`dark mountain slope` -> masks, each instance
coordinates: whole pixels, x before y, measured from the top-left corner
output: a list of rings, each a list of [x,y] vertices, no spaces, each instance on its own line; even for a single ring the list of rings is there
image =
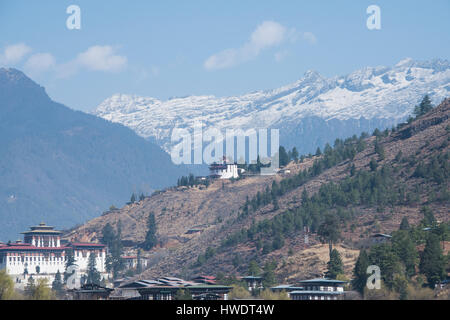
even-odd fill
[[[120,205],[127,201],[132,191],[148,192],[173,184],[184,171],[171,163],[170,157],[157,146],[139,137],[130,129],[81,112],[72,110],[50,100],[44,89],[16,69],[0,69],[0,216],[2,224],[0,231],[0,240],[15,239],[27,226],[44,220],[60,228],[74,225],[96,216],[112,204]]]

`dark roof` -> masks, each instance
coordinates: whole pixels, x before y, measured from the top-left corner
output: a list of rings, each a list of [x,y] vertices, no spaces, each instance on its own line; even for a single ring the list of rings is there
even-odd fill
[[[249,280],[262,280],[263,278],[259,276],[245,276],[243,277],[242,278],[242,279]]]
[[[342,291],[318,291],[304,290],[300,290],[298,291],[294,291],[290,292],[290,295],[305,295],[309,294],[324,295],[340,295],[345,293]]]
[[[332,279],[320,278],[315,278],[317,279],[303,280],[298,282],[301,284],[311,284],[316,283],[323,284],[327,283],[334,284],[344,284],[348,282],[346,281],[336,280]]]

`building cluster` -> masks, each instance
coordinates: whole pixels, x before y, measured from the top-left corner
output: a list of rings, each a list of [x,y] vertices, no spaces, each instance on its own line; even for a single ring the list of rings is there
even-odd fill
[[[120,300],[128,299],[135,300],[174,300],[181,290],[190,295],[193,300],[228,300],[229,293],[233,288],[229,286],[217,285],[215,281],[215,277],[209,276],[199,276],[189,281],[174,277],[166,277],[149,280],[140,280],[129,282],[125,278],[115,281],[116,291],[108,298]]]
[[[226,157],[223,157],[223,159],[222,163],[215,163],[211,164],[209,168],[210,170],[210,178],[223,179],[235,179],[239,178],[239,171],[241,170],[241,174],[243,169],[239,169],[237,164],[232,162],[229,162]]]
[[[92,243],[74,243],[64,242],[61,238],[62,232],[53,229],[55,228],[42,223],[37,226],[30,227],[29,231],[23,232],[24,240],[6,244],[0,244],[0,270],[5,270],[7,274],[11,276],[16,284],[16,288],[23,289],[26,285],[30,276],[34,279],[46,278],[51,284],[57,273],[64,274],[68,252],[72,252],[75,262],[77,273],[80,277],[87,274],[90,255],[95,255],[96,268],[100,273],[103,278],[107,278],[106,265],[106,249],[105,245]]]

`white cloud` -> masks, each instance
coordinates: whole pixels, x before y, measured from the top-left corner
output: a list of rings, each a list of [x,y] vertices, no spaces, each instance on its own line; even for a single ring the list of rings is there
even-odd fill
[[[13,45],[7,46],[2,54],[0,54],[0,64],[9,65],[13,65],[19,62],[30,52],[31,52],[31,48],[26,45],[23,43],[19,43]]]
[[[32,74],[35,74],[40,73],[46,71],[51,68],[55,67],[56,63],[55,62],[55,58],[49,53],[39,53],[31,56],[26,62],[24,66],[25,69]]]
[[[221,69],[231,67],[249,60],[256,58],[262,50],[280,45],[286,38],[287,29],[279,23],[272,21],[265,21],[257,27],[253,33],[252,33],[249,41],[241,47],[236,49],[234,48],[224,50],[209,57],[204,63],[204,67],[209,70]]]
[[[115,72],[122,70],[127,64],[127,59],[125,56],[115,55],[114,50],[111,46],[94,46],[89,48],[84,52],[79,54],[76,60],[80,66],[83,66],[90,70],[98,71]]]
[[[293,28],[288,30],[285,26],[273,21],[265,21],[255,29],[251,35],[249,41],[240,47],[227,49],[211,56],[204,62],[204,67],[208,70],[214,70],[228,68],[256,58],[263,50],[279,46],[284,42],[288,41],[294,44],[298,39],[302,39],[312,44],[316,43],[317,39],[313,33],[309,32],[299,33]],[[284,59],[287,54],[287,51],[280,51],[275,54],[275,60],[278,62]]]
[[[93,71],[114,72],[118,72],[124,69],[127,65],[127,57],[118,55],[115,52],[114,48],[110,46],[92,46],[85,51],[77,55],[75,59],[66,63],[59,65],[57,69],[57,76],[60,78],[65,78],[76,74],[82,68]]]

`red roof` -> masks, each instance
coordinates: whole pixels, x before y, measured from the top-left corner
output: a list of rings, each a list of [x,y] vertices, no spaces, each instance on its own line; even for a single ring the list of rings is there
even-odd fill
[[[17,245],[12,245],[14,246],[5,245],[7,246],[0,246],[0,250],[2,251],[19,250],[28,251],[49,250],[47,251],[56,250],[64,250],[67,248],[63,247],[38,247],[22,245],[21,246]]]
[[[79,247],[104,247],[107,245],[95,243],[72,243],[67,245],[70,247],[70,246]]]

